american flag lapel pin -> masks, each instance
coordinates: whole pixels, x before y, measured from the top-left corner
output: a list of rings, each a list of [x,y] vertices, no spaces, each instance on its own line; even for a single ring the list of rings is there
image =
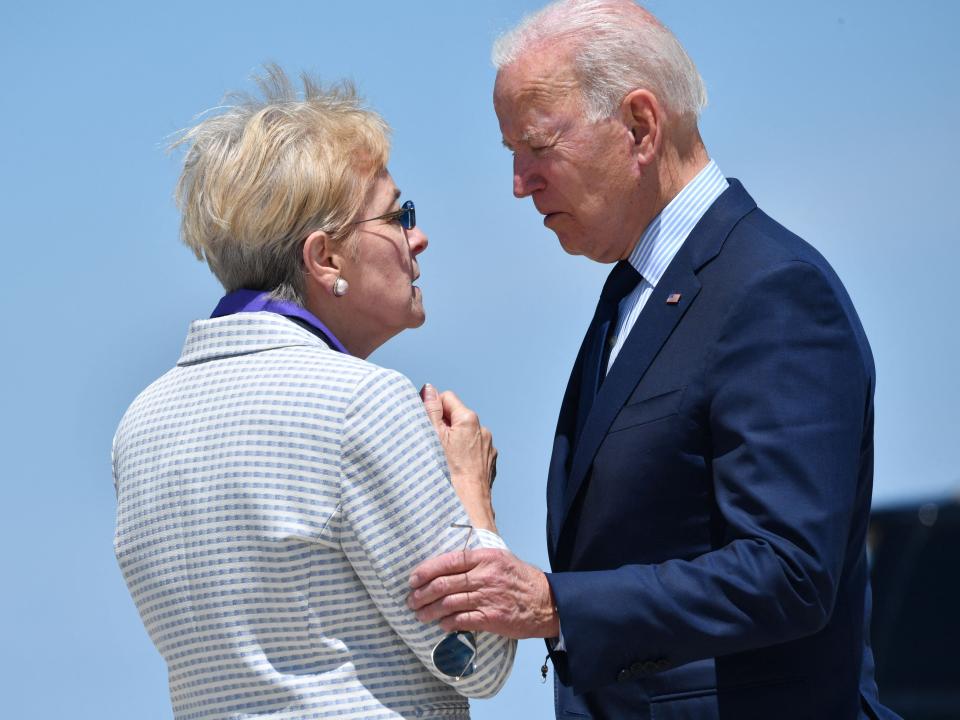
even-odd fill
[[[680,302],[682,295],[681,293],[674,293],[669,295],[666,301],[667,304],[674,305],[678,304]]]

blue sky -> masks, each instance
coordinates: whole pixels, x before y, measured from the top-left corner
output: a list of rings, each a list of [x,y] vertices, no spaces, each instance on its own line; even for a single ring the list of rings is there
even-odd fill
[[[562,391],[606,269],[563,253],[530,204],[511,197],[509,155],[502,149],[490,98],[494,74],[488,58],[493,38],[539,4],[525,1],[294,3],[6,3],[0,13],[0,59],[5,70],[0,119],[5,146],[0,168],[0,214],[9,288],[1,364],[5,511],[0,533],[6,576],[1,602],[5,717],[150,719],[170,717],[163,664],[140,624],[112,555],[114,499],[109,468],[110,441],[118,419],[136,393],[175,362],[189,320],[209,314],[221,292],[208,272],[177,239],[178,218],[171,196],[180,157],[163,154],[164,139],[231,89],[250,89],[248,78],[264,61],[316,72],[327,81],[349,76],[395,129],[391,168],[432,241],[420,262],[428,323],[389,342],[371,359],[460,394],[492,429],[501,454],[495,496],[500,530],[517,554],[545,566],[543,493],[550,443]],[[953,32],[960,21],[960,3],[931,0],[914,4],[859,0],[779,4],[758,0],[660,0],[649,5],[684,41],[706,81],[711,100],[701,123],[708,149],[728,176],[740,178],[764,210],[821,249],[846,283],[871,340],[878,369],[876,503],[958,492],[960,477],[953,451],[960,437],[960,334],[957,330],[957,190],[960,51]],[[552,691],[539,683],[542,643],[525,641],[507,688],[494,700],[474,703],[475,718],[552,718]]]

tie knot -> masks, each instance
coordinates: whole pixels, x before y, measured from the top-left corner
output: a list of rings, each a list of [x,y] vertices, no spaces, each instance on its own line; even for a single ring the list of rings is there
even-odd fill
[[[601,293],[601,300],[611,303],[616,306],[627,295],[635,288],[642,278],[641,274],[628,262],[622,260],[617,262],[607,279]]]

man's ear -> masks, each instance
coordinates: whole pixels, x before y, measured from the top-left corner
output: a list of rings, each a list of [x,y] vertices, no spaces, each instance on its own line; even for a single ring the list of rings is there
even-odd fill
[[[308,281],[318,286],[326,293],[332,295],[334,283],[341,273],[343,257],[335,251],[330,237],[325,231],[316,231],[307,236],[303,246],[303,261],[304,271]]]
[[[634,146],[638,161],[641,165],[650,165],[659,153],[663,139],[665,115],[662,107],[654,94],[645,89],[636,89],[627,94],[621,104],[621,115],[633,138]]]

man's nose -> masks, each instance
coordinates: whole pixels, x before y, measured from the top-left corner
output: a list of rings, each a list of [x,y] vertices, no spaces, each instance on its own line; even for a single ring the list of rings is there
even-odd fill
[[[522,198],[531,195],[532,193],[545,187],[545,183],[541,174],[538,170],[535,163],[530,160],[532,159],[523,158],[518,155],[514,157],[513,166],[513,192],[516,198]]]

